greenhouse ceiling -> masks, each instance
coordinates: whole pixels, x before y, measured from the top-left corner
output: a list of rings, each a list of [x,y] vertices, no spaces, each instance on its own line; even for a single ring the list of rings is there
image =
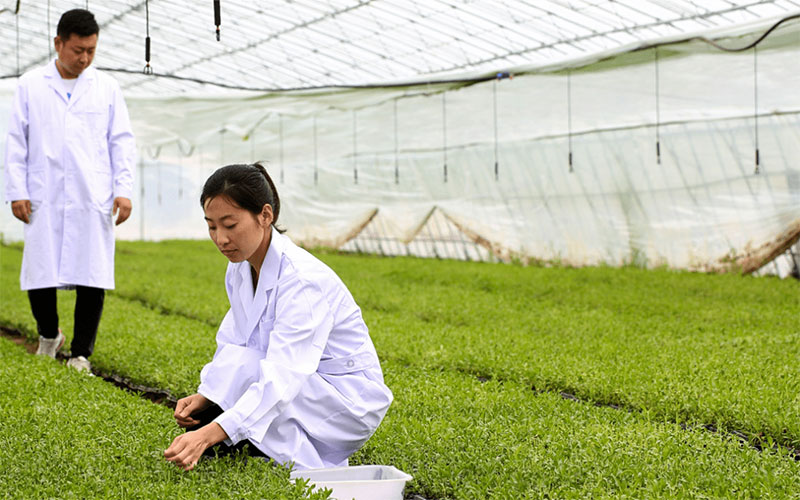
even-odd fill
[[[520,67],[542,66],[664,39],[694,36],[800,13],[800,0],[294,0],[220,0],[220,39],[216,40],[215,1],[175,0],[1,0],[0,5],[0,34],[6,42],[0,50],[0,77],[10,79],[53,58],[52,40],[59,15],[70,8],[87,7],[94,12],[102,28],[96,66],[112,70],[127,92],[145,95],[218,92],[233,88],[258,89],[288,89],[414,82],[445,79],[467,74],[488,74]],[[155,75],[145,75],[145,40],[148,32],[151,40],[150,68]]]

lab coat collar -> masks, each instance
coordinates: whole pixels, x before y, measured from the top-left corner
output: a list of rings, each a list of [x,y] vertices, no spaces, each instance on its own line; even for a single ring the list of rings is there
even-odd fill
[[[60,82],[60,75],[58,72],[56,65],[56,59],[53,59],[45,68],[44,75],[47,80],[48,84],[67,104],[69,100],[65,93],[64,89]]]
[[[244,308],[246,312],[246,334],[249,335],[257,325],[267,305],[268,294],[275,286],[279,276],[282,257],[284,253],[286,244],[286,237],[279,233],[271,226],[271,240],[259,273],[259,278],[255,294],[253,294],[250,266],[247,261],[241,263],[239,267],[239,295],[243,305],[248,304]]]
[[[64,87],[61,84],[61,77],[56,66],[56,62],[57,58],[54,58],[46,67],[44,75],[47,80],[50,87],[62,97],[69,107],[73,105],[78,101],[80,97],[84,95],[89,88],[91,83],[96,77],[96,70],[92,65],[85,69],[79,76],[72,94],[71,98],[66,95]]]
[[[96,70],[93,66],[89,66],[79,75],[78,80],[72,94],[69,104],[73,106],[86,94],[96,76]]]

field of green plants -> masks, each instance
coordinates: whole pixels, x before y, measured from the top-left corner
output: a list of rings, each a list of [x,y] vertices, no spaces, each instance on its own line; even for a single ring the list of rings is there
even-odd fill
[[[629,268],[553,268],[316,253],[343,278],[362,308],[395,399],[381,427],[350,464],[390,464],[414,476],[405,493],[430,499],[537,498],[800,498],[800,285],[797,281]],[[288,481],[287,469],[242,456],[201,462],[195,470],[184,474],[160,456],[178,430],[169,409],[120,390],[98,378],[84,377],[53,361],[30,356],[9,340],[0,340],[0,490],[12,498],[83,497],[182,498],[325,498],[325,494]],[[213,354],[215,328],[228,308],[223,282],[227,260],[208,241],[118,242],[117,289],[108,294],[93,362],[97,371],[181,396],[195,392],[200,369]],[[17,289],[22,246],[0,246],[0,325],[17,330],[34,342],[36,333],[25,294]],[[61,327],[71,336],[74,293],[59,292]]]

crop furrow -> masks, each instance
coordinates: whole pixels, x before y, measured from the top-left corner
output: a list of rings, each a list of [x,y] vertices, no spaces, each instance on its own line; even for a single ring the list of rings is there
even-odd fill
[[[188,313],[181,309],[167,307],[149,300],[147,297],[136,294],[132,294],[122,293],[112,289],[109,294],[131,303],[135,303],[163,315],[172,315],[191,320],[201,322],[213,327],[219,327],[219,321],[215,321]]]

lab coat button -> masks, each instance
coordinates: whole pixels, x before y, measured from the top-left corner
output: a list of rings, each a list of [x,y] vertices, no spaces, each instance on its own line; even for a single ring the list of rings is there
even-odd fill
[[[348,360],[346,364],[348,368],[352,368],[355,364],[355,362],[351,359],[352,360]]]

